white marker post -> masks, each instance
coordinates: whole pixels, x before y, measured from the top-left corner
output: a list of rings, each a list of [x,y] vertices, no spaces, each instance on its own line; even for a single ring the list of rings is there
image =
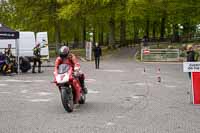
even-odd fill
[[[91,61],[92,59],[92,42],[86,42],[86,47],[85,45],[86,51],[86,60]]]

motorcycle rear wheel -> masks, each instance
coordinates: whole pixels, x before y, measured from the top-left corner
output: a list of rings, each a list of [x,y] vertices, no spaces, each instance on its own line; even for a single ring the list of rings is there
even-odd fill
[[[61,100],[65,110],[70,113],[71,112],[72,112],[74,108],[73,95],[71,88],[65,87],[67,88],[61,88]]]

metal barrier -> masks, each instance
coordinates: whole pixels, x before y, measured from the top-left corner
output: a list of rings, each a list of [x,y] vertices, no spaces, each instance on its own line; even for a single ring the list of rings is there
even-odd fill
[[[179,61],[180,54],[180,50],[178,49],[149,49],[145,48],[141,50],[141,60],[144,61],[148,62],[149,60],[149,62],[152,61]]]

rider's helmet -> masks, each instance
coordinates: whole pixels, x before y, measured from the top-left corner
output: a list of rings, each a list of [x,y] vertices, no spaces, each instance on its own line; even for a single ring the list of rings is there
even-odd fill
[[[69,52],[69,48],[66,46],[62,46],[59,51],[59,54],[61,58],[64,58],[68,56]]]

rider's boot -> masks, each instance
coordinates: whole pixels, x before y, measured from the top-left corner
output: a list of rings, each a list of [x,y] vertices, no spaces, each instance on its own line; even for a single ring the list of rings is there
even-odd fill
[[[86,94],[88,93],[87,87],[86,89],[85,85],[85,81],[84,80],[80,80],[82,89],[85,95]]]

